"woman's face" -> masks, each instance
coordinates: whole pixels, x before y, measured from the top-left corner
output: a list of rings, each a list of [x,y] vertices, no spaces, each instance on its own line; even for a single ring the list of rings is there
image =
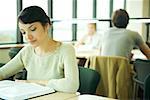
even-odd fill
[[[95,25],[91,24],[88,24],[88,35],[92,35],[96,32],[96,28]]]
[[[20,22],[19,21],[19,25],[20,31],[27,41],[34,47],[40,46],[40,43],[41,45],[48,36],[48,25],[44,26],[41,26],[43,25],[39,22],[34,22],[30,24],[24,24]]]

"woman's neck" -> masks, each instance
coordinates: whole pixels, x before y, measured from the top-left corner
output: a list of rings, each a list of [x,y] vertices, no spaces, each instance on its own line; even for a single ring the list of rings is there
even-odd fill
[[[53,39],[48,39],[46,40],[39,46],[35,48],[35,50],[36,54],[40,55],[44,55],[51,52],[55,51],[57,49],[58,45],[60,42],[52,40]]]

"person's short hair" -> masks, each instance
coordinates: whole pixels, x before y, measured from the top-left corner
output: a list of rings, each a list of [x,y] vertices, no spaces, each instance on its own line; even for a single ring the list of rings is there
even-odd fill
[[[41,7],[37,6],[30,6],[22,10],[18,16],[18,21],[23,23],[26,24],[30,24],[34,22],[39,22],[43,25],[46,25],[47,23],[51,24],[50,21],[49,17],[47,15],[43,9]]]
[[[126,28],[129,22],[129,16],[126,10],[122,9],[118,9],[120,10],[116,10],[113,14],[112,17],[112,24],[117,27],[120,28]]]

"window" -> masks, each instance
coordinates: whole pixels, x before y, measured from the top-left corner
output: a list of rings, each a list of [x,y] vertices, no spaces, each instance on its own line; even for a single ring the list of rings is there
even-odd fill
[[[77,32],[77,41],[85,32],[86,34],[87,23],[91,22],[91,19],[96,16],[97,19],[110,19],[111,13],[117,9],[124,8],[125,4],[126,5],[126,9],[129,14],[130,18],[140,18],[149,16],[149,4],[147,4],[147,8],[144,3],[148,3],[146,1],[140,0],[112,0],[114,2],[112,3],[111,4],[111,0],[96,0],[96,12],[93,12],[94,7],[94,0],[52,0],[52,15],[54,21],[59,20],[61,21],[55,22],[53,24],[53,38],[60,41],[71,41],[72,39],[73,33]],[[1,21],[0,28],[0,35],[1,35],[0,39],[0,43],[16,43],[17,41],[17,0],[2,0],[0,4],[1,12],[1,16],[0,23]],[[30,6],[35,5],[42,7],[48,15],[48,6],[51,6],[48,3],[49,0],[22,0],[23,9],[26,7]],[[97,23],[97,29],[98,33],[102,33],[110,27],[110,22],[108,21],[100,21],[95,23]],[[142,23],[138,23],[138,25],[136,22],[132,21],[127,28],[130,29],[137,31],[143,35],[143,28]],[[72,27],[72,24],[74,24],[74,20],[72,21],[73,16],[71,16],[77,14],[77,19],[83,19],[83,20],[75,22],[76,25],[77,23],[77,27]],[[73,3],[77,3],[77,7],[73,10]],[[3,10],[5,10],[5,14],[4,12]],[[147,14],[144,13],[148,12],[147,13]],[[76,1],[78,2],[73,2]]]
[[[124,0],[114,0],[113,3],[113,11],[117,10],[118,9],[124,9]]]
[[[77,0],[77,18],[82,19],[92,19],[93,13],[93,0]]]
[[[72,17],[72,0],[53,0],[53,18],[56,19],[71,19]]]
[[[81,21],[79,25],[78,23],[77,32],[77,40],[80,40],[87,32],[87,24],[89,23],[82,23]]]
[[[67,23],[59,22],[57,23],[56,21],[53,25],[54,29],[53,27],[54,31],[53,29],[53,37],[55,40],[62,41],[71,41],[72,39],[72,32],[71,28],[72,30],[71,26],[72,24],[71,23]]]
[[[127,8],[126,6],[127,11],[129,14],[130,18],[142,18],[143,16],[143,10],[142,12],[143,8],[143,0],[127,0],[126,2]],[[142,23],[140,23],[135,20],[132,21],[131,19],[130,22],[127,28],[138,32],[138,33],[142,35]]]
[[[110,0],[97,0],[97,19],[110,19]],[[103,34],[110,26],[110,22],[108,21],[99,21],[97,24],[97,33],[99,34]]]
[[[97,0],[97,18],[100,19],[109,19],[110,17],[109,13],[110,15],[110,0]]]
[[[126,0],[126,6],[127,12],[130,14],[128,15],[132,18],[134,18],[137,17],[135,18],[139,17],[143,17],[143,0]]]
[[[23,0],[23,9],[29,6],[33,6],[34,5],[42,7],[47,14],[48,14],[48,0]]]
[[[87,26],[88,22],[90,22],[90,20],[88,21],[87,19],[92,19],[93,17],[93,0],[77,0],[77,18],[80,19],[84,19],[82,20],[86,19],[87,20],[85,21],[80,21],[82,22],[78,21],[77,26],[77,40],[79,40],[86,32],[87,34]]]
[[[59,19],[57,20],[60,20],[60,22],[54,22],[53,25],[53,37],[55,40],[66,41],[71,41],[72,39],[72,22],[70,20],[72,17],[72,0],[53,0],[53,19],[55,20]],[[66,21],[63,21],[64,20]]]
[[[16,43],[17,41],[16,42],[17,38],[16,40],[17,34],[16,36],[17,30],[16,32],[17,26],[17,9],[16,11],[17,6],[16,2],[13,0],[2,0],[0,4],[0,10],[1,14],[0,17],[1,15],[0,20],[1,24],[0,25],[0,43]]]

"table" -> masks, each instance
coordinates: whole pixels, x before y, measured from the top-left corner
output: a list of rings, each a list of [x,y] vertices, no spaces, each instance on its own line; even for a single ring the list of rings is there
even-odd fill
[[[136,59],[148,59],[146,57],[140,50],[136,49],[134,50],[132,50],[133,55],[132,60],[134,61]]]
[[[100,56],[100,50],[95,50],[97,49],[93,50],[95,49],[91,50],[85,49],[87,50],[83,49],[85,50],[76,50],[76,54],[78,66],[84,66],[86,62],[87,58],[89,58],[91,56]],[[132,49],[133,58],[132,56],[131,63],[132,63],[137,59],[145,59],[146,60],[147,59],[145,55],[138,49],[134,49],[133,51]]]
[[[27,45],[28,44],[8,44],[4,45],[0,45],[0,49],[4,49],[15,48],[21,48]]]
[[[81,58],[85,57],[86,58],[90,56],[95,56],[100,55],[100,50],[96,49],[90,49],[92,50],[87,49],[85,50],[76,50],[76,56]]]
[[[79,58],[87,58],[91,56],[100,56],[100,50],[84,50],[80,51],[76,51],[76,56]],[[134,60],[139,58],[140,59],[147,59],[145,55],[138,49],[134,49],[133,51],[132,49],[133,57],[132,59]]]
[[[69,100],[71,98],[75,97],[79,95],[78,93],[70,93],[58,92],[54,92],[56,93],[49,94],[42,96],[41,96],[34,98],[28,100]]]
[[[75,97],[73,97],[67,100],[116,100],[118,99],[109,98],[100,96],[92,95],[85,94],[83,95],[79,95]]]
[[[79,93],[69,93],[58,92],[54,93],[42,96],[30,99],[28,100],[118,100],[116,99],[110,98],[94,95],[85,94],[83,95],[79,95]]]
[[[92,56],[96,56],[100,55],[100,50],[95,49],[91,50],[85,49],[87,50],[76,50],[76,55],[78,66],[84,66],[86,61],[88,57]]]

